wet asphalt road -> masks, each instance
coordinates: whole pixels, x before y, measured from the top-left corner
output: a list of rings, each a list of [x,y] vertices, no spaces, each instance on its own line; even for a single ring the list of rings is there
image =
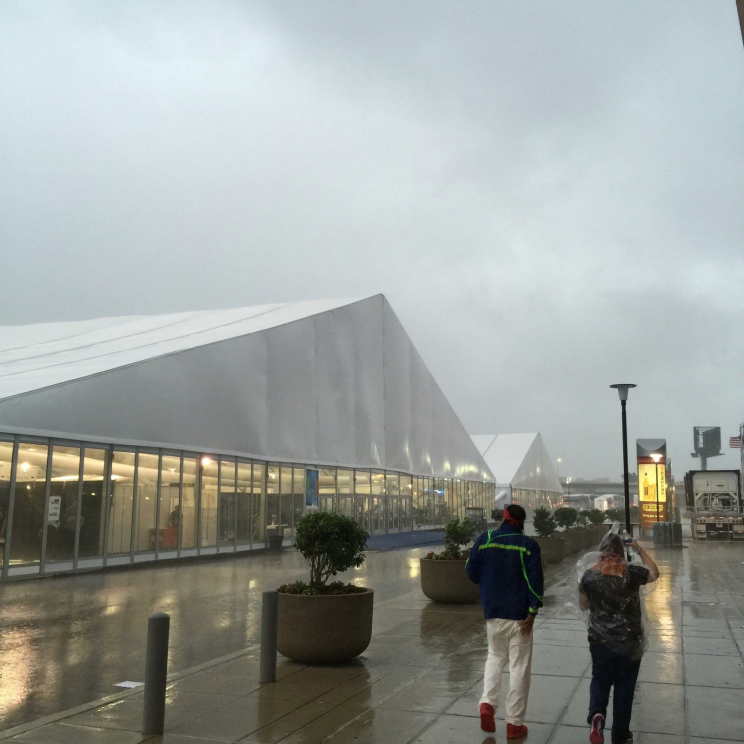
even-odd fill
[[[296,551],[288,549],[279,554],[256,554],[11,583],[0,586],[0,731],[120,691],[114,684],[126,680],[143,680],[147,617],[159,610],[171,615],[169,672],[179,671],[259,642],[262,591],[296,579],[308,579],[304,561]],[[418,558],[433,548],[421,548],[369,554],[365,565],[338,578],[375,588],[377,602],[404,594],[418,584]]]

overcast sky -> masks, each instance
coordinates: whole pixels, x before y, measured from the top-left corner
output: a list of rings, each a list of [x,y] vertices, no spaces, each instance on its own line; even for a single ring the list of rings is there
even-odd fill
[[[610,382],[637,382],[629,402],[629,437],[666,437],[678,479],[691,466],[693,425],[721,425],[726,454],[710,466],[737,467],[728,439],[744,418],[744,51],[734,0],[484,0],[480,2],[379,0],[43,2],[3,0],[0,6],[0,238],[2,257],[1,323],[11,324],[236,306],[384,292],[470,433],[540,431],[563,476],[617,478],[622,471],[619,404]]]

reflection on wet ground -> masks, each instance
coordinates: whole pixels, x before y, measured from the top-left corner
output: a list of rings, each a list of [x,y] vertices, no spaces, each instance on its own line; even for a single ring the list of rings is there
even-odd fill
[[[466,741],[493,742],[479,730],[477,710],[485,652],[484,624],[477,606],[436,605],[425,599],[418,588],[417,561],[423,550],[374,554],[358,577],[378,590],[372,645],[358,662],[344,666],[308,668],[283,660],[277,684],[258,685],[258,657],[252,652],[170,682],[164,744],[236,741],[291,744],[311,744],[319,741],[394,744],[452,744]],[[638,744],[713,744],[742,740],[744,717],[744,547],[694,545],[681,550],[654,552],[663,575],[656,590],[645,599],[649,645],[642,664],[632,722]],[[574,562],[565,560],[547,573],[546,605],[536,622],[532,685],[527,716],[530,744],[567,744],[588,740],[586,723],[590,667],[585,628],[576,604]],[[253,564],[249,560],[185,567],[185,580],[172,575],[161,584],[156,571],[93,577],[111,590],[136,595],[139,589],[153,601],[159,584],[172,587],[171,604],[194,634],[194,644],[209,657],[231,650],[226,639],[254,638],[258,595],[246,600],[246,568]],[[76,741],[140,742],[141,691],[23,734],[19,742]],[[96,675],[103,669],[125,678],[115,655],[126,656],[128,639],[142,640],[119,619],[115,630],[106,630],[111,660],[98,667],[90,655],[76,665],[65,659],[69,644],[41,623],[43,638],[30,636],[21,653],[37,667],[33,654],[42,654],[52,665],[50,676],[58,687],[85,678],[78,670],[93,662]],[[267,557],[260,583],[271,587],[293,570],[303,573],[298,557],[287,554],[280,559]],[[95,601],[96,620],[86,627],[81,614],[72,618],[84,632],[102,631],[107,603]],[[173,652],[183,666],[197,654],[183,630]],[[130,597],[122,611],[138,623],[149,613]],[[505,741],[504,718],[499,719],[495,741]],[[44,690],[35,688],[27,700],[44,699]],[[137,680],[141,664],[127,674]],[[207,613],[210,602],[218,606],[219,612]],[[101,586],[86,589],[99,597]],[[226,644],[217,652],[214,638]],[[228,596],[240,591],[240,602]],[[30,710],[28,701],[19,709]]]
[[[294,549],[288,549],[279,554],[258,554],[10,583],[0,586],[0,676],[0,731],[119,691],[114,685],[125,680],[141,681],[144,673],[144,646],[147,618],[155,610],[171,614],[170,670],[175,672],[257,643],[260,631],[260,592],[308,575],[302,558]],[[418,558],[432,548],[370,554],[366,565],[345,575],[345,580],[373,586],[380,602],[408,591],[418,580]]]

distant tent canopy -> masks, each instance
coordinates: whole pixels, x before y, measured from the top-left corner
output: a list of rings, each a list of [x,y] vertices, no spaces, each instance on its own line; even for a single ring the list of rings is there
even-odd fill
[[[556,470],[539,433],[506,434],[470,435],[473,441],[496,479],[495,505],[500,508],[509,502],[521,503],[529,512],[540,506],[553,508],[559,505],[563,497],[563,490]]]

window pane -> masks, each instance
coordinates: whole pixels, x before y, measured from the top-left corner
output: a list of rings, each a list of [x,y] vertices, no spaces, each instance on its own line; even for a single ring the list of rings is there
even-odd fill
[[[304,514],[305,508],[305,491],[306,487],[305,476],[305,470],[302,468],[294,468],[293,493],[293,497],[292,501],[293,507],[293,528],[291,533],[294,537],[294,527]]]
[[[197,536],[196,484],[198,469],[197,460],[193,458],[183,458],[183,483],[181,517],[181,548],[196,548]]]
[[[252,530],[252,499],[251,495],[252,483],[251,463],[239,462],[237,467],[236,502],[236,538],[239,543],[244,544],[250,543]]]
[[[333,469],[318,468],[319,490],[319,507],[320,511],[331,512],[335,511],[336,477],[336,471]]]
[[[42,532],[45,503],[46,480],[48,447],[44,445],[20,443],[19,448],[16,475],[15,500],[10,553],[10,564],[40,562]]]
[[[289,536],[292,526],[292,487],[293,469],[283,465],[280,470],[280,496],[281,494],[280,507],[279,524],[284,530],[284,535]]]
[[[105,526],[104,487],[105,470],[108,450],[87,448],[84,450],[82,495],[81,504],[81,520],[79,530],[79,537],[78,558],[99,557],[103,555]]]
[[[278,530],[280,522],[280,497],[279,466],[272,465],[268,466],[267,483],[267,523],[272,531],[270,534],[278,534]]]
[[[384,473],[374,472],[372,474],[371,490],[372,494],[384,494]]]
[[[114,451],[111,469],[111,484],[108,550],[109,555],[125,554],[130,552],[132,523],[135,456],[133,452]]]
[[[200,547],[206,547],[216,546],[217,536],[217,499],[218,477],[218,463],[205,455],[200,461],[201,479],[201,511],[200,515],[201,527],[201,533]]]
[[[4,556],[6,534],[7,530],[7,522],[10,500],[10,486],[13,444],[10,442],[0,442],[0,552],[0,557]]]
[[[348,494],[354,492],[353,485],[353,471],[349,470],[337,470],[337,492],[340,494]]]
[[[178,545],[178,530],[180,514],[180,457],[163,455],[162,459],[159,510],[159,550],[175,550]]]
[[[157,502],[157,491],[159,460],[158,454],[140,453],[138,460],[137,499],[137,530],[135,542],[135,551],[155,551],[155,526]]]
[[[222,461],[220,473],[220,488],[219,505],[220,513],[219,517],[220,545],[226,546],[234,544],[235,534],[235,506],[236,502],[235,479],[235,473],[236,463],[231,461]]]
[[[388,496],[395,495],[399,495],[400,491],[399,484],[399,478],[398,474],[386,473],[386,493]]]
[[[55,445],[53,448],[51,469],[50,496],[48,507],[48,519],[46,561],[68,561],[73,559],[78,505],[80,450],[76,448],[66,447]]]
[[[265,486],[264,482],[265,468],[264,463],[253,463],[252,484],[252,506],[253,542],[260,544],[265,542],[265,533],[266,517],[265,504],[266,500],[264,490]]]

